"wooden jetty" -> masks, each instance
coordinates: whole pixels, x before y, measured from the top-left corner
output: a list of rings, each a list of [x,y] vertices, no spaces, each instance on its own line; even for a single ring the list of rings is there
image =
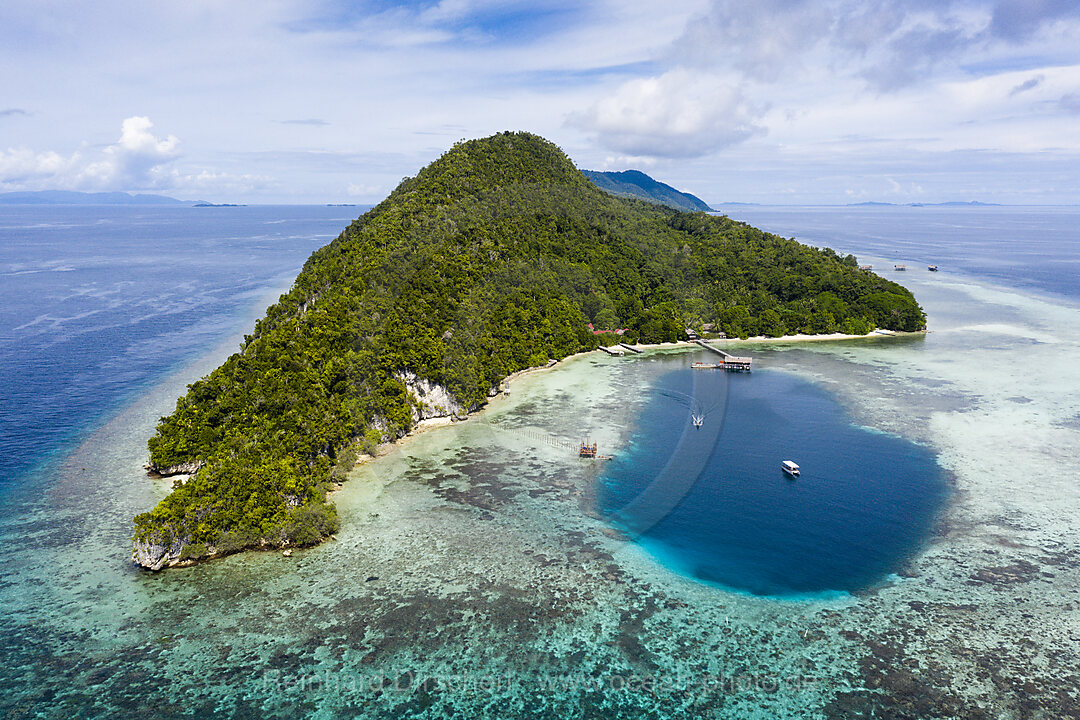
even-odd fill
[[[599,346],[597,349],[606,353],[612,356],[618,356],[620,357],[625,355],[625,351],[619,347],[615,347]]]
[[[695,363],[691,366],[697,369],[721,369],[731,371],[751,371],[752,367],[752,357],[747,357],[733,356],[718,348],[709,344],[703,340],[694,340],[695,343],[722,356],[722,362],[714,364]]]
[[[632,353],[639,354],[643,353],[643,350],[624,342],[620,342],[618,345],[628,351]]]

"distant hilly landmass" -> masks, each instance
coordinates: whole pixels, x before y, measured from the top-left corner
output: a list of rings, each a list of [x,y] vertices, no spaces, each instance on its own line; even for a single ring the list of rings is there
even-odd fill
[[[712,211],[711,207],[694,195],[679,191],[664,183],[657,181],[641,171],[633,170],[610,172],[583,170],[583,174],[595,185],[605,191],[618,196],[637,198],[686,211]]]
[[[181,205],[190,204],[190,201],[183,201],[167,196],[151,194],[135,194],[123,192],[100,192],[92,193],[72,191],[51,191],[31,191],[0,193],[0,204],[78,205]]]

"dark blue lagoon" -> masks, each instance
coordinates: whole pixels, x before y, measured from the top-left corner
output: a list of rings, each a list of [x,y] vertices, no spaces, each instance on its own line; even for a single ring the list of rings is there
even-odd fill
[[[764,370],[749,375],[688,368],[693,354],[667,360],[679,368],[659,376],[627,449],[609,464],[598,489],[598,508],[663,563],[695,578],[760,595],[794,595],[859,590],[898,570],[928,536],[948,493],[944,474],[931,451],[901,438],[854,425],[846,410],[830,394],[811,383],[783,372]],[[780,467],[787,458],[801,465],[801,477],[790,479]],[[701,429],[692,426],[691,414],[705,415]]]

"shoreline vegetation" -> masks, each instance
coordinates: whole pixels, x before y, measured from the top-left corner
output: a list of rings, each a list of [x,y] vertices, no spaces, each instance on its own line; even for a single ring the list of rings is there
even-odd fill
[[[595,187],[556,146],[528,133],[502,133],[489,138],[459,143],[351,224],[336,240],[312,254],[290,290],[270,307],[237,352],[211,373],[192,384],[148,442],[149,470],[168,477],[175,470],[194,470],[176,478],[171,493],[151,510],[135,517],[132,559],[152,571],[256,548],[284,549],[317,544],[338,531],[337,511],[327,497],[363,456],[436,417],[468,417],[522,373],[616,341],[648,345],[686,340],[689,328],[713,327],[736,343],[760,335],[781,343],[805,336],[860,337],[877,327],[893,331],[924,330],[926,316],[907,288],[858,268],[857,258],[803,245],[721,216],[683,212],[641,201],[611,196]]]
[[[355,467],[375,461],[396,449],[403,447],[416,436],[451,425],[456,422],[474,418],[493,409],[494,403],[508,395],[514,384],[525,377],[532,377],[564,367],[568,362],[586,357],[597,352],[597,348],[579,352],[557,361],[521,370],[503,380],[502,391],[487,403],[463,417],[457,418],[449,416],[431,418],[419,422],[404,435],[378,446],[376,454],[363,454],[358,456]],[[921,331],[880,333],[873,331],[863,335],[836,333],[825,335],[789,335],[773,338],[760,336],[743,339],[730,339],[720,338],[706,339],[707,342],[729,342],[733,344],[779,344],[813,342],[829,342],[921,336],[929,331]],[[665,343],[635,344],[634,348],[647,352],[653,350],[691,350],[700,349],[700,345],[689,339]],[[330,493],[338,492],[344,486],[340,482]],[[631,356],[618,361],[633,361],[636,356]]]

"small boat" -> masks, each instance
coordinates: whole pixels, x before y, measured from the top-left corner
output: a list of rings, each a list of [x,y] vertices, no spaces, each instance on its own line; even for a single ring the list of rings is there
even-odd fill
[[[703,427],[702,426],[704,418],[702,415],[698,415],[694,414],[692,417],[693,426],[697,428]]]
[[[789,460],[782,461],[782,470],[790,476],[793,477],[798,477],[800,474],[800,466]]]
[[[906,271],[906,265],[902,264],[895,264],[894,267],[895,271]]]
[[[724,363],[717,364],[713,363],[695,362],[691,364],[693,369],[720,369],[724,368]]]
[[[937,265],[931,264],[932,265],[928,265],[928,270],[930,271],[937,272],[939,269]]]

